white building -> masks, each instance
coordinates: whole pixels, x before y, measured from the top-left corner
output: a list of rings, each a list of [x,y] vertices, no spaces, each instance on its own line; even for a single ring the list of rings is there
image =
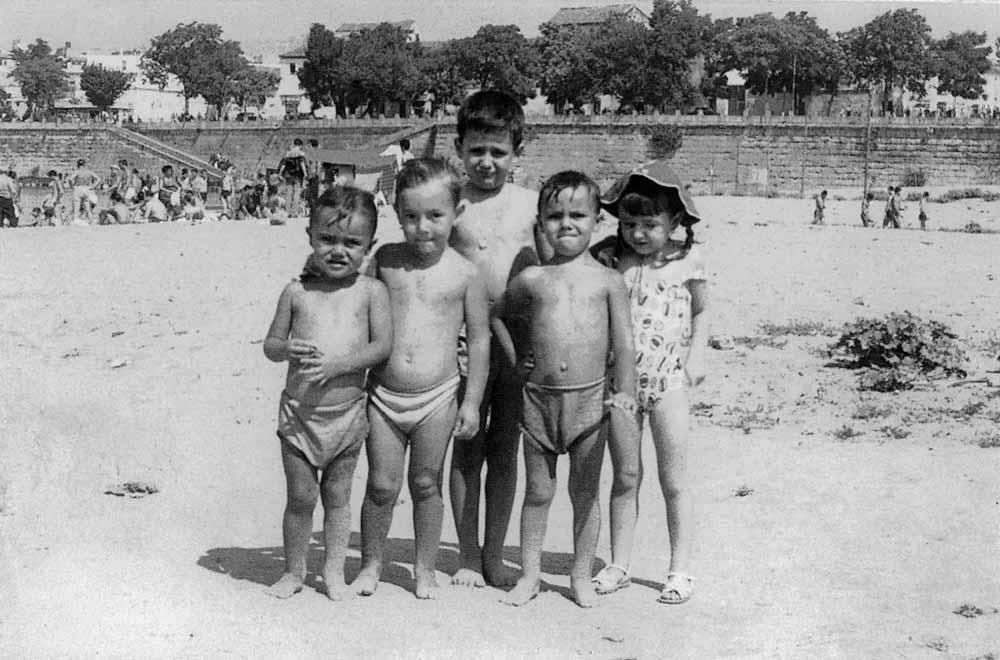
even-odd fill
[[[990,115],[1000,107],[1000,65],[994,63],[990,69],[982,75],[985,80],[982,94],[978,98],[970,99],[955,97],[950,94],[938,93],[938,81],[936,77],[929,80],[925,86],[926,93],[923,97],[909,92],[902,93],[902,106],[913,114],[933,113],[942,114],[952,113],[958,117]]]
[[[298,75],[306,61],[304,44],[292,50],[278,55],[279,63],[280,78],[276,96],[280,101],[285,115],[294,116],[301,114],[309,114],[312,110],[312,105],[301,85]]]

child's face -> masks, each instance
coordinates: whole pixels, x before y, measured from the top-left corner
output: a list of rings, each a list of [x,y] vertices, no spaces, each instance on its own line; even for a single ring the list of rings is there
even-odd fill
[[[356,214],[336,221],[338,214],[337,209],[321,208],[315,222],[311,222],[308,232],[315,262],[327,279],[336,280],[350,278],[357,274],[372,243],[372,224],[364,215]]]
[[[444,252],[457,214],[454,200],[446,182],[433,180],[422,185],[404,190],[397,195],[396,210],[406,243],[421,257],[435,257]]]
[[[462,160],[471,185],[482,190],[499,190],[506,182],[508,174],[514,163],[516,151],[508,131],[504,130],[488,131],[469,130],[463,138],[456,141],[456,151]]]
[[[547,240],[554,250],[555,254],[564,257],[574,257],[586,251],[589,246],[590,239],[597,222],[598,210],[584,188],[565,188],[549,199],[538,218],[538,222]]]
[[[657,253],[665,247],[671,235],[679,224],[680,213],[663,212],[651,216],[639,215],[633,216],[622,210],[620,220],[620,228],[624,241],[638,254],[642,256],[649,256]]]

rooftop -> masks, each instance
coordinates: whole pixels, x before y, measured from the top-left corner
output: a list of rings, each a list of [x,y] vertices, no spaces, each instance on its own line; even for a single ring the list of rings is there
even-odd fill
[[[375,29],[382,22],[364,22],[362,23],[343,23],[333,32],[337,33],[352,33]],[[389,22],[389,25],[411,31],[414,27],[416,22],[412,19],[408,19],[401,21]]]
[[[596,25],[618,16],[626,17],[634,11],[648,23],[649,18],[644,12],[633,4],[617,4],[604,6],[568,7],[560,8],[548,22],[554,25]]]

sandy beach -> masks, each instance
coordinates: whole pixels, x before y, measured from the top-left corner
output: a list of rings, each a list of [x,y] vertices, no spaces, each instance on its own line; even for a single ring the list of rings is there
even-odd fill
[[[286,494],[274,424],[285,367],[265,360],[260,346],[282,286],[298,273],[308,251],[303,218],[275,228],[261,222],[34,228],[0,232],[0,429],[0,658],[907,658],[982,660],[1000,657],[1000,449],[981,447],[982,440],[1000,436],[1000,388],[942,381],[900,394],[858,392],[856,372],[831,366],[826,350],[845,321],[905,310],[943,322],[958,334],[975,374],[1000,367],[1000,234],[955,232],[973,219],[986,230],[1000,230],[1000,203],[971,200],[929,206],[931,232],[916,231],[916,203],[907,206],[904,231],[860,228],[857,201],[829,201],[826,227],[810,227],[812,201],[719,196],[696,199],[705,221],[696,228],[709,260],[712,334],[737,339],[732,350],[709,350],[708,381],[693,393],[692,476],[697,502],[694,598],[682,607],[656,604],[668,554],[662,500],[652,472],[642,488],[632,586],[583,611],[567,598],[572,547],[565,460],[545,544],[543,594],[520,610],[501,605],[498,590],[447,588],[436,603],[413,598],[411,505],[405,487],[390,531],[392,565],[376,596],[332,603],[315,590],[322,550],[318,508],[307,589],[287,602],[263,594],[282,571],[281,514]],[[367,471],[362,459],[355,477],[349,580],[359,571],[359,512]],[[456,537],[448,509],[438,566],[442,582],[457,568]],[[761,323],[786,324],[809,321],[821,334],[763,332]],[[105,494],[127,481],[153,487],[143,498]],[[507,533],[507,559],[518,565],[517,520]],[[388,220],[379,227],[380,242],[398,240],[398,228]],[[606,507],[598,558],[609,562]],[[606,461],[601,500],[606,503],[612,475]],[[881,225],[882,202],[874,202],[871,215]],[[864,405],[880,412],[858,419]]]

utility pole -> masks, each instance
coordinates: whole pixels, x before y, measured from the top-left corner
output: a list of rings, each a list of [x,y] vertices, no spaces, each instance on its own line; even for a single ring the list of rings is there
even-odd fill
[[[869,188],[869,163],[871,135],[872,109],[872,91],[869,87],[868,94],[868,103],[866,119],[865,140],[864,178],[863,191],[863,201],[867,199]]]

